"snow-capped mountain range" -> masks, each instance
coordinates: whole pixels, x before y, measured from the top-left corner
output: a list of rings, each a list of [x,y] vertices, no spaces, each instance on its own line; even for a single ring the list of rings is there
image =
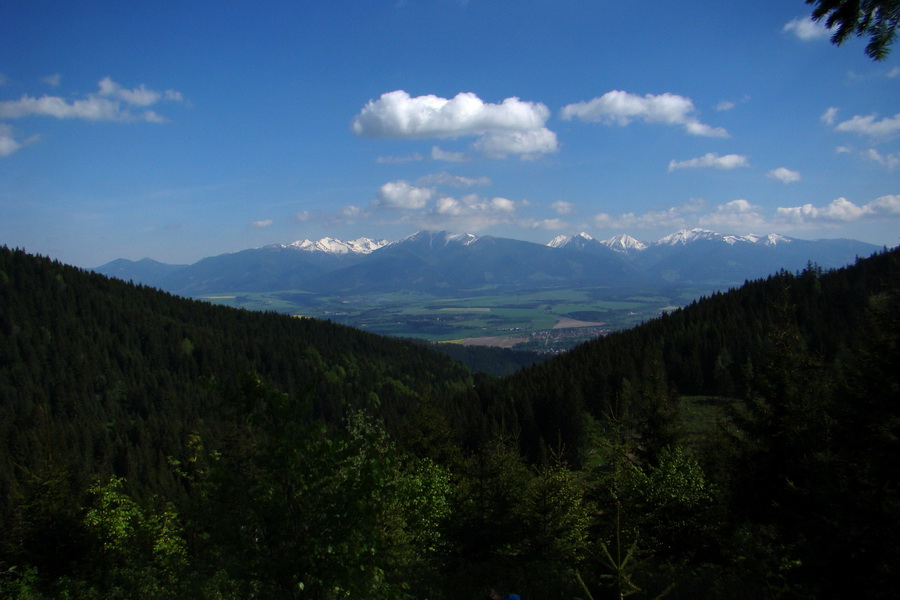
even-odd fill
[[[663,285],[682,284],[725,287],[782,270],[802,270],[810,261],[824,268],[840,267],[879,249],[875,246],[851,240],[803,240],[777,235],[744,235],[724,234],[704,229],[682,230],[649,243],[624,234],[600,241],[585,233],[554,238],[547,245],[491,236],[422,231],[393,242],[362,237],[349,241],[328,237],[315,241],[307,239],[205,258],[191,265],[167,265],[148,259],[139,261],[117,260],[94,269],[98,272],[189,296],[222,293],[298,290],[315,294],[337,295],[412,290],[435,295],[488,292],[499,293],[551,287],[640,286],[643,290]]]
[[[744,235],[724,234],[705,229],[696,228],[691,230],[683,229],[652,242],[639,241],[627,234],[620,234],[604,240],[596,240],[601,244],[616,252],[625,253],[643,251],[653,246],[669,246],[684,245],[699,241],[722,242],[731,245],[742,243],[760,244],[768,246],[791,243],[792,239],[778,234],[759,235],[753,234]],[[548,243],[550,247],[563,248],[568,246],[589,243],[595,240],[588,234],[583,232],[576,235],[569,236],[565,235],[558,236]]]
[[[313,241],[306,239],[293,242],[282,247],[293,248],[310,252],[323,252],[331,254],[357,254],[366,255],[390,243],[386,240],[361,237],[355,240],[345,241],[330,237],[326,237],[317,241]]]
[[[574,235],[559,235],[546,245],[552,248],[572,248],[596,242],[616,252],[623,253],[640,252],[654,246],[669,246],[684,245],[699,241],[708,241],[721,242],[731,245],[742,243],[760,244],[767,246],[791,243],[793,239],[778,234],[758,235],[754,234],[740,235],[718,233],[707,229],[696,228],[690,230],[684,229],[654,241],[641,241],[625,233],[619,234],[605,240],[597,240],[585,232]],[[395,242],[364,237],[346,241],[331,237],[326,237],[316,241],[306,239],[276,246],[312,252],[320,252],[337,255],[348,254],[368,255],[374,251],[389,245],[413,241],[425,235],[434,235],[430,232],[418,232]],[[442,243],[468,245],[478,240],[478,236],[468,233],[462,234],[447,234],[442,238]]]

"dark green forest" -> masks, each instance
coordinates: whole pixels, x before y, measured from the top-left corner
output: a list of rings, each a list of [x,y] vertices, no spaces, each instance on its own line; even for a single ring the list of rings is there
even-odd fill
[[[0,598],[401,599],[461,600],[482,597],[490,587],[525,599],[894,597],[900,584],[900,250],[885,251],[836,271],[783,272],[698,301],[631,330],[618,332],[502,378],[475,371],[423,344],[381,337],[324,321],[227,308],[185,299],[5,248],[0,249]],[[510,357],[483,355],[480,364],[509,364]]]

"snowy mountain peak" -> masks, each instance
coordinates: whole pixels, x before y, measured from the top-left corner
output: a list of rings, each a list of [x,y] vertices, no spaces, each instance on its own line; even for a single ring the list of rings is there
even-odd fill
[[[760,235],[752,234],[748,234],[745,238],[753,243],[754,243],[766,246],[775,246],[779,244],[784,244],[791,243],[793,239],[777,234]]]
[[[561,235],[556,237],[546,245],[553,248],[559,248],[565,245],[571,238],[571,236]]]
[[[384,240],[361,237],[355,240],[345,241],[330,237],[326,237],[316,241],[312,241],[307,239],[294,242],[286,246],[292,248],[304,251],[313,252],[323,252],[329,254],[368,254],[388,244],[388,242]]]
[[[655,243],[658,245],[682,245],[701,240],[725,241],[725,236],[707,229],[697,228],[689,230],[683,229],[660,239]]]
[[[623,253],[627,253],[633,251],[644,251],[648,246],[647,244],[636,239],[627,234],[622,233],[600,242],[616,252]]]
[[[445,231],[438,232],[426,230],[422,230],[394,243],[414,242],[427,243],[432,246],[437,245],[448,245],[452,243],[468,246],[480,238],[470,233],[455,234]]]
[[[697,228],[690,230],[682,230],[656,241],[657,245],[681,245],[702,240],[723,242],[732,245],[740,243],[749,243],[767,246],[790,243],[792,239],[778,234],[759,235],[753,234],[743,235],[723,234],[704,229]]]
[[[572,236],[562,235],[558,236],[546,245],[555,248],[561,248],[574,242],[582,242],[580,243],[590,242],[595,239],[585,232],[580,233]]]

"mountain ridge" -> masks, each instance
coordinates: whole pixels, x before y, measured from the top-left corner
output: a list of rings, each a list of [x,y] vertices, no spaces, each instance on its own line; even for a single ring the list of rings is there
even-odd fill
[[[878,250],[877,246],[853,240],[803,240],[775,234],[725,234],[698,228],[681,230],[652,242],[642,242],[624,233],[601,241],[585,233],[557,237],[547,244],[490,236],[423,230],[393,242],[363,237],[348,241],[330,237],[272,245],[204,258],[190,265],[168,265],[148,259],[133,261],[119,259],[92,270],[100,273],[156,287],[184,296],[224,292],[258,292],[297,289],[330,295],[379,291],[415,290],[443,296],[461,290],[517,290],[555,286],[583,287],[637,285],[647,288],[675,283],[697,283],[724,287],[783,270],[798,270],[813,262],[824,268],[841,267]]]

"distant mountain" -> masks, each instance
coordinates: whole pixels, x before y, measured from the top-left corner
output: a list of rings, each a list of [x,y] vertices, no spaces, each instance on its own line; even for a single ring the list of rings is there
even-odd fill
[[[350,293],[409,289],[442,295],[459,291],[484,289],[503,290],[551,286],[592,284],[598,281],[622,282],[632,274],[633,268],[610,253],[606,260],[596,256],[560,251],[540,244],[491,236],[457,235],[446,232],[425,232],[418,233],[380,249],[355,265],[328,273],[317,282],[319,290],[330,293]]]
[[[601,242],[601,243],[616,252],[628,254],[634,252],[639,252],[645,250],[649,244],[640,241],[626,234],[620,234]]]
[[[648,247],[647,243],[638,240],[626,234],[620,234],[606,240],[599,241],[593,238],[589,234],[582,232],[576,235],[569,236],[565,235],[558,236],[546,245],[550,247],[570,250],[597,251],[601,248],[605,248],[621,254],[626,254],[643,251]]]
[[[512,239],[424,230],[394,242],[365,238],[349,241],[330,238],[273,245],[205,258],[191,265],[168,265],[147,259],[137,262],[117,260],[93,270],[187,296],[226,292],[256,292],[298,289],[332,295],[411,290],[438,295],[454,294],[462,290],[496,292],[566,286],[579,287],[638,285],[647,288],[675,283],[728,286],[783,270],[798,271],[811,262],[828,269],[843,266],[878,250],[877,246],[852,240],[803,240],[777,235],[744,235],[724,234],[704,229],[682,230],[652,242],[640,241],[624,233],[600,242],[585,233],[557,237],[546,245]]]
[[[287,244],[278,244],[205,258],[191,265],[167,265],[146,259],[136,262],[120,259],[94,269],[96,272],[157,287],[171,292],[189,296],[221,292],[259,292],[277,289],[303,289],[327,272],[353,264],[375,250],[387,245],[388,241],[365,238],[349,241],[327,237],[317,241],[303,240]],[[151,269],[145,265],[149,262],[156,265]]]
[[[363,237],[350,241],[344,241],[329,237],[316,241],[307,240],[297,241],[282,247],[294,248],[305,251],[312,252],[323,252],[329,254],[359,254],[363,255],[368,254],[390,243],[386,240],[377,239],[375,240]]]
[[[137,261],[133,261],[126,259],[117,259],[94,270],[103,274],[126,281],[132,281],[153,287],[164,288],[166,282],[171,275],[179,270],[187,267],[187,265],[175,265],[163,263],[149,258],[145,258]]]
[[[652,242],[642,242],[624,233],[598,243],[585,233],[574,236],[559,236],[547,245],[561,249],[595,252],[598,246],[604,246],[616,252],[631,263],[647,283],[695,283],[721,285],[741,283],[746,280],[765,276],[783,269],[794,271],[804,268],[810,261],[824,268],[835,268],[850,264],[855,258],[871,255],[879,247],[858,241],[840,239],[807,241],[775,234],[761,235],[751,234],[745,235],[725,234],[706,229],[696,228],[689,230],[681,230]]]

